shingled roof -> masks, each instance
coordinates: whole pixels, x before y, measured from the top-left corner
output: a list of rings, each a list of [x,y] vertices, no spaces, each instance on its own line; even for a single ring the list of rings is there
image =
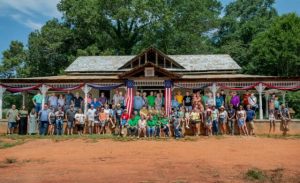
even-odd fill
[[[215,71],[237,71],[242,68],[228,55],[224,54],[217,54],[213,55],[165,55],[170,58],[183,67],[181,68],[165,68],[166,70],[173,71],[191,72],[196,71],[200,72]],[[77,58],[65,71],[68,73],[73,73],[106,72],[122,72],[130,69],[120,69],[124,64],[128,64],[128,62],[137,56],[131,55],[133,56],[82,56]]]

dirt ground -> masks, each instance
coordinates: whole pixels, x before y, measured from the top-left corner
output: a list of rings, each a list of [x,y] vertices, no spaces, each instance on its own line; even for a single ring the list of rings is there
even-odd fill
[[[300,182],[300,139],[280,139],[256,137],[232,137],[212,138],[200,137],[200,138],[189,140],[151,140],[117,141],[109,139],[98,140],[90,139],[76,139],[62,140],[40,139],[30,140],[23,144],[13,147],[4,149],[0,149],[0,182],[20,182],[24,183],[29,182],[36,183],[41,182],[45,183],[56,182],[62,183],[69,182],[182,182],[251,182],[255,180],[255,182]],[[260,170],[263,175],[256,180],[246,173],[250,170]]]

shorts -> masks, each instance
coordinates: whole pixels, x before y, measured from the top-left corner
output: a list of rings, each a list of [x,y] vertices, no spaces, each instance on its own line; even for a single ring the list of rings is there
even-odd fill
[[[94,120],[88,120],[88,126],[92,126],[93,128],[94,124]]]
[[[17,123],[15,122],[8,122],[8,128],[16,128],[17,127]]]
[[[245,120],[243,119],[238,119],[238,126],[240,127],[244,126]]]
[[[221,122],[219,123],[225,124],[226,122],[226,120],[222,118],[221,117],[219,121]]]
[[[254,128],[254,122],[252,121],[250,121],[249,124],[250,129],[253,130]]]
[[[106,120],[102,121],[100,121],[100,125],[101,127],[105,127],[106,125]]]
[[[122,119],[121,122],[121,126],[125,126],[127,122],[127,120]]]
[[[212,123],[210,122],[206,122],[205,125],[207,127],[211,127],[212,125]]]
[[[191,110],[192,112],[192,106],[185,106],[186,111],[190,112]]]
[[[77,124],[77,131],[83,131],[84,129],[84,124]]]
[[[67,128],[70,129],[74,127],[74,122],[72,121],[68,121],[67,124]]]
[[[100,122],[95,120],[94,123],[94,125],[98,125]]]
[[[191,120],[191,123],[194,124],[200,123],[200,119],[196,119],[198,120]]]

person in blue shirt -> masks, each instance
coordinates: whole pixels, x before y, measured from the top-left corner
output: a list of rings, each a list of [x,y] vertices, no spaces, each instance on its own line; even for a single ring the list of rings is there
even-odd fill
[[[144,106],[145,103],[143,99],[140,95],[140,92],[137,91],[136,94],[136,96],[134,96],[134,111],[137,111],[139,114],[140,109]]]
[[[101,102],[96,98],[95,97],[91,103],[91,105],[93,105],[96,110],[97,108],[102,106]]]
[[[251,107],[248,103],[246,113],[246,123],[249,124],[249,135],[254,135],[254,123],[253,119],[254,120],[256,116],[255,114],[255,111],[251,109]]]
[[[222,96],[221,97],[220,93],[216,93],[216,108],[218,109],[222,106],[224,106],[224,100]]]

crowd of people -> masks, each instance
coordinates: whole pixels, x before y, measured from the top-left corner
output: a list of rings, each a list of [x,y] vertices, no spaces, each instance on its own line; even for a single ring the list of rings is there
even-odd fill
[[[206,92],[202,95],[199,91],[194,93],[187,91],[183,96],[181,91],[177,91],[172,99],[172,108],[170,114],[166,114],[164,106],[164,96],[162,91],[151,91],[149,95],[145,92],[136,91],[133,101],[133,113],[130,115],[126,109],[126,98],[121,91],[116,90],[110,101],[102,92],[99,97],[92,98],[90,93],[87,98],[87,111],[84,113],[85,105],[84,99],[80,96],[78,92],[74,95],[70,92],[57,95],[54,93],[46,97],[44,106],[42,107],[43,95],[39,92],[31,99],[35,107],[29,111],[23,105],[19,111],[14,104],[8,112],[6,116],[8,120],[8,133],[12,134],[18,125],[19,135],[32,134],[37,133],[41,135],[72,135],[75,128],[79,135],[86,134],[106,134],[108,127],[112,133],[119,136],[144,137],[171,137],[180,138],[184,136],[183,130],[190,131],[192,135],[197,136],[201,134],[201,130],[208,136],[212,135],[227,134],[254,135],[256,112],[258,108],[257,100],[255,93],[247,91],[242,96],[238,95],[236,91],[230,91],[227,94],[222,90],[216,94],[215,99],[211,92]],[[275,132],[275,119],[281,119],[280,129],[286,134],[289,129],[288,124],[290,120],[290,116],[289,111],[285,105],[280,103],[277,96],[274,94],[269,101],[269,109],[270,129],[268,133]],[[66,130],[64,127],[64,121],[66,121]]]

